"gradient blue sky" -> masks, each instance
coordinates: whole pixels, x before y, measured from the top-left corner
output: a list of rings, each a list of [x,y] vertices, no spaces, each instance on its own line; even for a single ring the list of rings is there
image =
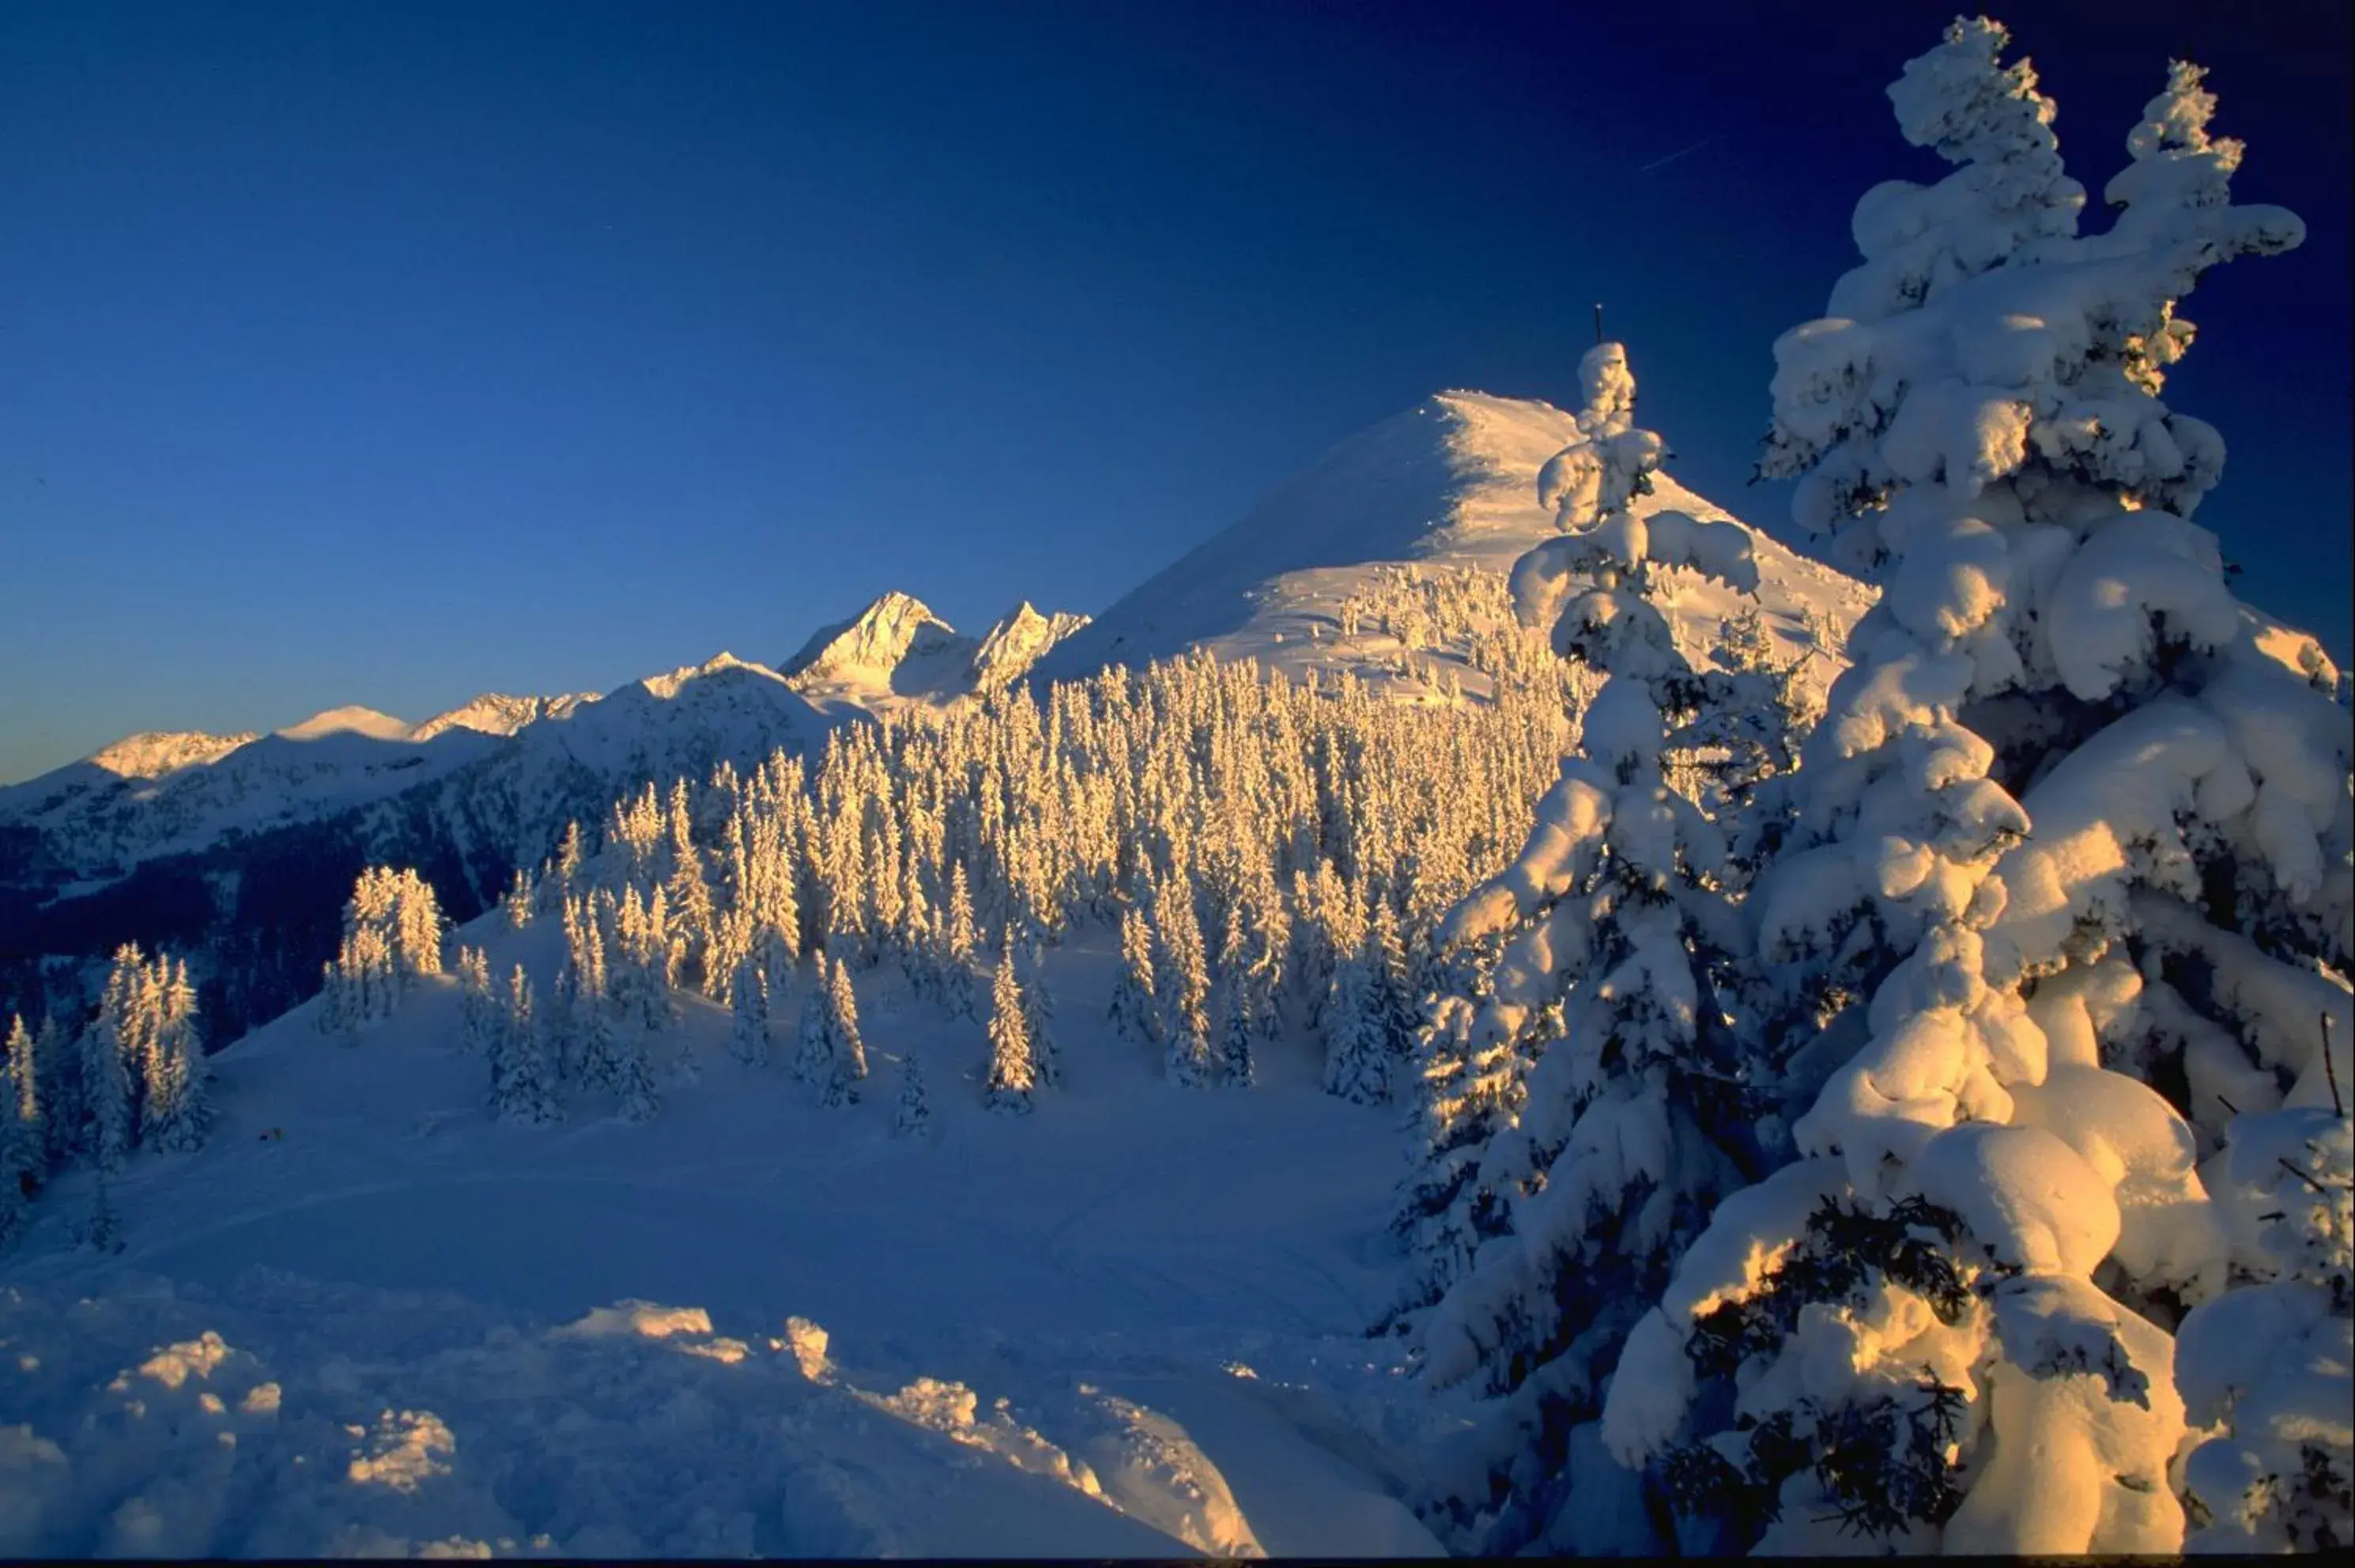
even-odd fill
[[[766,662],[888,587],[975,630],[1019,599],[1094,612],[1336,440],[1446,386],[1561,399],[1602,299],[1687,482],[1760,521],[1781,522],[1781,494],[1744,489],[1777,333],[1816,313],[1850,255],[1848,212],[1872,182],[1944,168],[1898,138],[1881,90],[1955,5],[1427,5],[32,4],[0,8],[0,780],[33,775],[137,728],[271,728],[346,702],[421,718],[483,691],[600,690],[725,649]],[[2294,206],[2310,225],[2303,251],[2215,271],[2185,310],[2204,330],[2169,398],[2223,429],[2230,476],[2201,514],[2246,566],[2245,594],[2349,649],[2349,6],[2276,0],[2238,6],[2046,3],[1998,5],[2056,98],[2073,172],[2097,191],[2171,53],[2210,63],[2223,130],[2251,143],[2238,195]]]

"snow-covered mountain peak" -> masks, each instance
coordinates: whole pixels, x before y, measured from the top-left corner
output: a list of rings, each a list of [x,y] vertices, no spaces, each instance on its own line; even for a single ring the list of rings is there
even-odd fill
[[[258,738],[257,731],[223,736],[194,731],[151,731],[133,734],[99,749],[85,760],[90,766],[123,779],[153,779],[186,768],[206,765]]]
[[[666,673],[652,675],[629,683],[613,695],[640,691],[665,701],[675,699],[691,683],[733,672],[746,672],[749,678],[774,683],[783,682],[783,676],[770,667],[741,659],[724,650],[699,663],[684,665]]]
[[[409,722],[361,705],[350,705],[322,711],[296,724],[274,731],[275,736],[289,740],[305,741],[336,734],[356,733],[373,740],[403,741],[412,738],[413,727]]]
[[[1035,681],[1077,678],[1109,664],[1137,665],[1205,646],[1222,658],[1250,658],[1295,676],[1348,669],[1378,686],[1423,691],[1407,673],[1460,665],[1469,642],[1490,633],[1507,574],[1524,551],[1557,532],[1552,513],[1538,502],[1537,475],[1545,461],[1580,436],[1572,415],[1542,401],[1453,389],[1348,438],[1273,489],[1241,519],[1155,575],[1038,662]],[[1759,600],[1770,630],[1790,656],[1814,648],[1810,620],[1826,617],[1839,632],[1870,603],[1870,590],[1752,530],[1763,581]],[[1719,620],[1740,610],[1740,597],[1714,583],[1678,584],[1669,617],[1697,649],[1706,649]],[[1741,521],[1663,473],[1633,508],[1640,515],[1677,509],[1704,519]],[[1810,683],[1828,682],[1837,666],[1829,657],[1810,662]],[[1485,691],[1484,678],[1456,668],[1467,692]]]
[[[1086,617],[1066,612],[1042,612],[1025,600],[978,639],[959,633],[920,600],[896,590],[880,596],[854,619],[825,626],[778,669],[795,690],[814,699],[847,702],[878,712],[910,706],[937,705],[1008,685],[1027,673],[1039,657],[1088,621]]]
[[[486,692],[464,704],[417,725],[408,737],[421,744],[451,728],[462,728],[494,736],[511,736],[525,726],[544,717],[566,715],[581,704],[597,701],[599,693],[580,693],[552,697],[511,695]]]
[[[777,667],[787,676],[806,676],[814,681],[853,679],[862,673],[892,672],[908,659],[936,652],[957,638],[954,629],[914,597],[893,589],[881,595],[851,620],[820,628],[798,652]]]
[[[972,662],[975,690],[983,691],[1000,689],[1023,676],[1049,651],[1089,623],[1089,617],[1071,612],[1042,613],[1026,599],[996,623],[982,639]]]

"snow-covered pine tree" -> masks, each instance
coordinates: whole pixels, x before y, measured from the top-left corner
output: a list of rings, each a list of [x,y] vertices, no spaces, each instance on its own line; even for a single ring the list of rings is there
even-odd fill
[[[538,898],[533,878],[524,867],[518,865],[514,871],[509,886],[502,900],[502,909],[511,929],[521,930],[528,927],[538,906]]]
[[[1140,1046],[1157,1044],[1159,1007],[1155,993],[1154,952],[1150,927],[1142,910],[1134,903],[1122,905],[1119,922],[1121,968],[1113,986],[1108,1015],[1116,1035]]]
[[[1208,958],[1195,906],[1191,879],[1180,868],[1173,868],[1154,892],[1154,924],[1158,938],[1154,988],[1162,1006],[1159,1030],[1166,1044],[1165,1074],[1171,1082],[1188,1087],[1204,1087],[1213,1081],[1214,1066],[1208,1007],[1209,993]]]
[[[665,1030],[674,1022],[666,980],[670,948],[664,927],[668,906],[665,893],[658,887],[651,902],[641,898],[635,884],[625,886],[614,910],[614,943],[608,958],[610,974],[609,991],[623,1026],[653,1033]]]
[[[1489,993],[1502,942],[1495,938],[1459,946],[1432,969],[1433,996],[1410,1063],[1412,1116],[1408,1151],[1409,1168],[1394,1197],[1391,1230],[1403,1245],[1409,1261],[1392,1304],[1377,1326],[1378,1331],[1407,1332],[1418,1315],[1467,1272],[1481,1242],[1509,1230],[1509,1217],[1499,1194],[1478,1181],[1489,1142],[1516,1121],[1522,1100],[1521,1064],[1513,1029],[1498,1010],[1476,1006],[1471,998]],[[1558,1006],[1536,1032],[1549,1039],[1560,1038]]]
[[[956,861],[950,867],[950,894],[939,937],[938,963],[943,1003],[953,1017],[970,1019],[977,1017],[977,1001],[972,962],[976,942],[972,901],[964,862]]]
[[[1754,822],[1745,814],[1764,784],[1796,767],[1798,745],[1812,722],[1801,676],[1809,656],[1777,656],[1760,608],[1754,601],[1721,621],[1711,656],[1715,668],[1697,673],[1700,690],[1697,712],[1676,741],[1678,751],[1696,759],[1706,787],[1687,794],[1716,821],[1740,823],[1743,841],[1734,848],[1737,855],[1753,864],[1777,848],[1785,826],[1778,813],[1749,813],[1767,820]]]
[[[144,1122],[144,1142],[166,1152],[192,1152],[201,1148],[212,1119],[208,1068],[197,1026],[197,995],[189,981],[185,959],[167,959],[159,956],[156,965],[161,1000],[157,1033],[149,1056]]]
[[[1251,1088],[1256,1081],[1253,1042],[1258,1031],[1253,1014],[1254,999],[1248,962],[1225,968],[1221,976],[1222,1002],[1220,1025],[1219,1081],[1226,1086]]]
[[[769,1049],[768,1024],[769,1012],[768,988],[756,959],[749,953],[738,962],[729,986],[731,1020],[730,1055],[745,1065],[757,1067],[767,1065]]]
[[[1794,836],[1745,900],[1766,985],[1755,1015],[1796,1104],[1797,1161],[1723,1201],[1629,1342],[1605,1404],[1601,1436],[1622,1462],[1657,1461],[1698,1545],[1810,1552],[1847,1529],[1924,1548],[1990,1553],[2178,1551],[2186,1521],[2171,1482],[2190,1390],[2211,1415],[2231,1403],[2211,1339],[2167,1332],[2185,1304],[2232,1302],[2234,1260],[2232,1145],[2244,1136],[2275,1149],[2274,1107],[2325,1107],[2349,1037],[2350,728],[2310,641],[2266,637],[2229,591],[2216,540],[2187,519],[2222,469],[2222,439],[2156,397],[2191,333],[2172,309],[2209,265],[2297,243],[2292,215],[2229,202],[2241,146],[2206,134],[2215,101],[2180,63],[2127,142],[2133,161],[2105,193],[2123,212],[2105,235],[2073,237],[2080,190],[2064,177],[2032,71],[1998,64],[2007,35],[1986,20],[1961,21],[1890,90],[1905,134],[1963,166],[1934,188],[1884,184],[1859,203],[1854,231],[1868,260],[1834,291],[1833,314],[1779,341],[1767,472],[1801,476],[1794,514],[1874,571],[1881,589],[1804,752]],[[2244,1499],[2198,1499],[2217,1518],[2246,1513]]]
[[[144,1057],[139,995],[144,974],[144,958],[135,944],[124,944],[117,948],[103,990],[97,1021],[82,1039],[82,1081],[91,1127],[86,1146],[102,1170],[118,1170],[133,1141],[134,1086],[140,1079],[135,1065]]]
[[[457,949],[457,1048],[470,1056],[490,1054],[490,1033],[496,1005],[490,995],[490,957],[481,948],[460,944]]]
[[[709,994],[718,995],[731,983],[732,970],[708,969],[705,961],[714,936],[715,906],[700,851],[692,839],[688,792],[683,778],[673,786],[669,814],[669,870],[664,888],[667,922],[666,959],[666,981],[673,986],[698,985]]]
[[[46,1152],[40,1114],[33,1035],[19,1014],[13,1019],[0,1061],[0,1246],[4,1246],[23,1228],[30,1191],[44,1172]]]
[[[542,874],[537,887],[538,909],[543,913],[556,913],[564,903],[589,891],[581,884],[587,852],[583,832],[577,819],[568,821],[547,874]]]
[[[82,1065],[79,1041],[54,1012],[45,1017],[34,1038],[34,1061],[42,1103],[45,1169],[54,1170],[71,1158],[80,1138],[84,1116]]]
[[[491,1098],[493,1113],[503,1120],[542,1125],[560,1118],[560,1112],[549,1075],[544,1039],[537,1018],[532,983],[523,967],[517,963],[511,973],[491,1061]]]
[[[767,1006],[772,1019],[777,1018],[791,993],[797,964],[796,957],[780,928],[764,925],[754,938],[751,956],[763,982]]]
[[[461,1051],[468,1054],[488,1054],[497,1007],[492,993],[486,954],[483,948],[461,944],[457,955],[457,969],[460,984]],[[568,937],[572,933],[568,907]]]
[[[1037,1075],[1024,997],[1015,968],[1015,949],[1010,936],[1001,951],[993,981],[991,1015],[986,1029],[992,1054],[986,1086],[986,1102],[992,1110],[1027,1114],[1032,1107],[1031,1097]]]
[[[1326,1044],[1324,1090],[1356,1104],[1376,1105],[1388,1099],[1391,1033],[1388,1005],[1379,976],[1379,957],[1368,944],[1338,959],[1318,1023]]]
[[[868,1071],[848,963],[838,961],[833,964],[826,974],[826,1000],[828,1059],[821,1084],[821,1103],[828,1107],[858,1103],[860,1095],[858,1084],[868,1076]]]
[[[1244,999],[1255,1028],[1263,1039],[1273,1040],[1280,1034],[1283,1023],[1280,1004],[1291,947],[1291,921],[1271,871],[1263,865],[1240,899],[1247,931]]]
[[[403,992],[411,988],[418,977],[442,974],[441,943],[447,927],[432,887],[415,870],[405,868],[393,875],[388,936],[397,983]]]
[[[912,1053],[903,1053],[900,1061],[900,1085],[892,1130],[895,1136],[920,1140],[929,1137],[931,1115],[920,1067]]]
[[[1035,1081],[1039,1087],[1058,1086],[1061,1079],[1060,1054],[1054,1029],[1055,1003],[1045,972],[1044,953],[1038,932],[1033,928],[1028,940],[1017,949],[1021,954],[1019,974],[1025,1026],[1029,1037]]]
[[[2188,1510],[2198,1528],[2185,1543],[2190,1551],[2249,1553],[2344,1549],[2355,1537],[2355,1434],[2337,1414],[2350,1406],[2355,1300],[2355,1142],[2343,1086],[2333,1081],[2333,1101],[2235,1118],[2228,1152],[2204,1169],[2227,1213],[2234,1275],[2248,1283],[2195,1306],[2180,1324],[2176,1345],[2177,1378],[2190,1430],[2208,1434],[2181,1467]]]
[[[419,976],[441,974],[440,945],[445,925],[431,886],[412,871],[371,866],[361,873],[344,911],[343,937],[336,959],[323,971],[323,999],[315,1020],[322,1033],[349,1032],[368,1022],[389,1016]]]
[[[1629,1328],[1715,1200],[1754,1165],[1754,1107],[1718,990],[1727,978],[1730,916],[1720,891],[1727,852],[1721,832],[1666,779],[1667,715],[1701,709],[1708,695],[1657,605],[1662,567],[1698,571],[1749,593],[1758,586],[1748,537],[1738,526],[1663,511],[1638,517],[1628,503],[1647,491],[1663,443],[1631,425],[1636,384],[1623,346],[1606,343],[1584,356],[1582,439],[1543,470],[1564,533],[1527,553],[1511,576],[1517,611],[1526,624],[1550,628],[1555,652],[1605,673],[1583,716],[1581,756],[1566,759],[1519,860],[1458,906],[1440,932],[1442,948],[1508,938],[1499,963],[1469,968],[1489,994],[1441,1001],[1426,1041],[1417,1144],[1420,1181],[1403,1199],[1421,1222],[1412,1232],[1440,1255],[1417,1258],[1401,1308],[1444,1279],[1441,1295],[1413,1326],[1425,1375],[1442,1386],[1472,1378],[1507,1399],[1457,1458],[1465,1470],[1437,1488],[1444,1510],[1460,1523],[1487,1519],[1481,1551],[1510,1553],[1537,1540],[1569,1547],[1554,1531],[1574,1485],[1572,1450],[1595,1451],[1591,1425]],[[1373,933],[1343,971],[1350,983],[1329,1069],[1379,1094],[1388,1018],[1386,944]],[[1504,1108],[1493,1064],[1470,1072],[1474,1054],[1530,1032],[1531,1015],[1549,1044],[1531,1071],[1518,1123],[1494,1135],[1466,1174],[1456,1116],[1497,1125]],[[1501,1233],[1465,1258],[1480,1224]]]
[[[1393,906],[1386,895],[1373,898],[1368,924],[1366,949],[1382,1025],[1386,1081],[1401,1073],[1412,1051],[1421,1017],[1420,1001],[1411,991],[1410,968]]]
[[[325,1034],[348,1036],[358,1022],[354,1016],[343,970],[335,960],[322,962],[320,992],[313,1022],[316,1032]]]
[[[810,957],[814,970],[811,983],[805,991],[796,1030],[795,1051],[790,1066],[796,1080],[815,1086],[822,1086],[829,1080],[836,1049],[832,1035],[832,1013],[830,1002],[830,976],[834,962],[822,948]]]
[[[605,1076],[618,1100],[623,1119],[637,1125],[649,1122],[660,1115],[662,1101],[647,1055],[645,1034],[634,1028],[614,1029],[602,1010],[592,1010],[591,1029],[603,1032],[602,1048],[609,1065]],[[591,1046],[598,1039],[592,1034]]]
[[[564,1075],[589,1090],[619,1089],[619,1053],[601,913],[611,901],[602,889],[567,898],[561,909],[567,952],[559,973],[561,1027],[570,1033],[555,1054]]]
[[[107,1165],[101,1163],[95,1173],[92,1188],[91,1207],[80,1234],[80,1245],[104,1254],[120,1253],[123,1247],[121,1224],[112,1202]]]

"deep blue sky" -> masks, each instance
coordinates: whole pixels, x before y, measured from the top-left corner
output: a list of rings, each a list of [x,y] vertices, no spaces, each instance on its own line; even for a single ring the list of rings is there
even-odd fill
[[[1780,494],[1744,491],[1777,333],[1816,313],[1851,256],[1847,215],[1872,182],[1944,169],[1898,139],[1882,90],[1955,4],[1783,5],[807,5],[23,4],[0,8],[0,779],[27,777],[135,728],[270,728],[347,701],[420,719],[481,691],[601,689],[720,650],[772,661],[883,588],[904,588],[972,630],[1019,599],[1096,611],[1337,440],[1446,386],[1563,398],[1600,298],[1688,483],[1761,521],[1781,522]],[[2251,143],[2238,196],[2296,207],[2311,231],[2303,251],[2213,272],[2185,311],[2204,331],[2169,397],[2223,429],[2232,470],[2200,519],[2224,535],[2249,598],[2350,643],[2349,7],[2344,4],[2045,4],[1999,5],[2057,100],[2072,170],[2097,193],[2172,52],[2211,64],[2224,131]]]

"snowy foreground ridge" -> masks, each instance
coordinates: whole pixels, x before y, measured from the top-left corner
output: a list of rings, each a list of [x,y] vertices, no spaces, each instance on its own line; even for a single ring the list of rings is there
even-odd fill
[[[143,1159],[112,1180],[127,1244],[96,1268],[45,1226],[25,1238],[0,1290],[0,1554],[1144,1555],[1426,1554],[1439,1549],[1399,1499],[1412,1469],[1392,1378],[1356,1331],[1381,1278],[1351,1247],[1391,1168],[1386,1120],[1294,1082],[1261,1097],[1180,1101],[1124,1053],[1073,1048],[1056,1112],[1014,1125],[956,1096],[969,1041],[927,1009],[873,1001],[864,1020],[882,1072],[912,1052],[940,1086],[932,1140],[893,1139],[888,1095],[845,1112],[818,1109],[782,1074],[728,1060],[726,1015],[708,1007],[687,1020],[703,1081],[667,1082],[665,1117],[643,1128],[585,1113],[546,1131],[495,1125],[482,1112],[483,1059],[460,1054],[457,987],[444,980],[347,1047],[319,1036],[308,1006],[216,1058],[218,1120],[203,1154]],[[496,914],[473,930],[503,963],[544,959],[551,931],[502,932]],[[1101,1008],[1103,956],[1075,952],[1066,993]]]
[[[1675,484],[1636,408],[1641,345],[1597,344],[1572,409],[1453,392],[1352,440],[1091,623],[1022,609],[975,640],[890,594],[773,669],[724,657],[588,702],[488,699],[432,734],[353,709],[268,737],[136,736],[46,782],[34,816],[80,813],[130,856],[301,775],[321,810],[349,788],[378,831],[323,969],[297,925],[235,929],[203,956],[322,989],[207,1056],[198,976],[171,949],[66,964],[0,1054],[0,1555],[1291,1555],[2311,1552],[2355,1542],[2355,776],[2346,682],[2313,641],[2233,597],[2220,541],[2192,519],[2223,473],[2222,435],[2160,397],[2194,334],[2176,307],[2213,268],[2298,245],[2295,215],[2231,200],[2240,162],[2196,66],[2170,66],[2089,233],[2033,73],[1985,18],[1958,20],[1888,89],[1902,133],[1954,172],[1867,191],[1826,313],[1778,339],[1764,471],[1797,481],[1793,520],[1857,575],[1813,565]],[[433,747],[474,748],[413,798],[353,781]],[[359,769],[280,768],[307,747],[347,750]]]

